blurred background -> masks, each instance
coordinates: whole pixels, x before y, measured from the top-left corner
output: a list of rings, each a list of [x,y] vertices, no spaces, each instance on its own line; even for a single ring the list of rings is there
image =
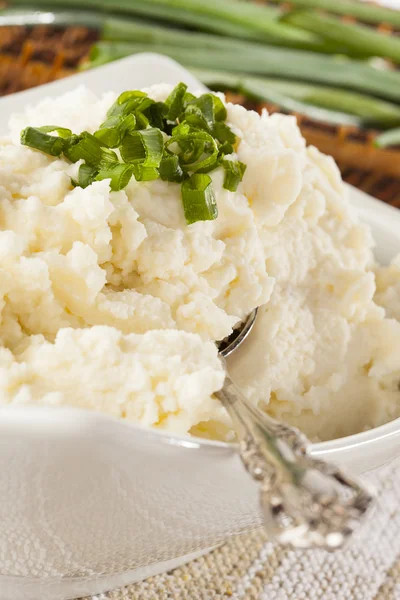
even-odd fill
[[[380,4],[348,0],[152,0],[11,0],[0,5],[0,94],[5,95],[61,78],[83,69],[89,69],[131,54],[146,51],[164,53],[188,68],[211,89],[224,91],[230,100],[260,111],[265,107],[271,112],[277,111],[295,115],[307,142],[334,156],[346,181],[387,202],[400,207],[400,40],[400,1],[390,0]]]

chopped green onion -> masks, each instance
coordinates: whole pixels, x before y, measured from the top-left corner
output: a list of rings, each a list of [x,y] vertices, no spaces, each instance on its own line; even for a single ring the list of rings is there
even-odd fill
[[[246,165],[240,161],[230,160],[223,160],[221,164],[224,168],[225,172],[224,182],[223,187],[228,190],[232,192],[236,191],[239,184],[242,180],[246,169]]]
[[[139,90],[133,90],[129,91],[126,91],[120,94],[117,100],[118,105],[122,105],[126,103],[127,101],[133,99],[131,98],[140,99],[147,98],[147,93]]]
[[[232,131],[226,124],[226,123],[222,121],[215,122],[214,130],[214,134],[218,141],[222,143],[227,142],[230,144],[234,144],[236,140],[236,135]]]
[[[146,167],[137,163],[136,165],[133,165],[133,170],[136,181],[148,181],[155,180],[159,178],[159,173],[157,168],[153,167]]]
[[[165,131],[166,125],[165,121],[167,112],[167,108],[163,102],[154,102],[147,110],[148,115],[150,124],[153,127],[155,127]]]
[[[79,168],[78,175],[78,181],[73,183],[75,184],[73,185],[85,188],[93,182],[96,177],[97,173],[97,168],[89,165],[85,163],[82,163]]]
[[[184,174],[182,169],[179,163],[179,157],[173,154],[164,156],[160,164],[159,172],[161,179],[166,181],[173,182],[181,182],[184,178]]]
[[[110,187],[112,191],[119,191],[125,188],[128,184],[132,176],[133,172],[133,167],[130,165],[120,163],[116,163],[118,164],[108,166],[100,170],[95,179],[99,181],[99,180],[110,179]]]
[[[21,142],[56,156],[63,155],[72,162],[83,161],[79,168],[77,181],[71,179],[73,185],[84,188],[96,181],[109,179],[111,190],[118,191],[126,187],[133,175],[137,181],[149,181],[157,179],[181,184],[182,199],[187,222],[215,219],[218,213],[211,178],[206,174],[221,165],[225,168],[224,188],[235,191],[243,176],[245,167],[241,162],[224,159],[225,155],[233,153],[236,137],[226,123],[227,111],[221,99],[208,92],[197,98],[188,92],[185,84],[181,83],[176,86],[165,102],[155,102],[143,92],[127,91],[120,95],[108,111],[106,119],[94,134],[85,131],[78,135],[73,134],[69,129],[52,126],[37,128],[27,128],[22,132]],[[118,148],[118,154],[110,148]],[[58,136],[50,135],[54,130]]]
[[[227,112],[226,108],[221,99],[217,96],[213,94],[212,93],[212,97],[214,108],[214,112],[215,120],[219,122],[225,121],[227,117]]]
[[[175,121],[183,111],[184,105],[184,101],[187,88],[187,85],[181,82],[174,88],[167,98],[165,104],[168,108],[168,112],[166,118],[170,121]]]
[[[218,212],[215,195],[212,185],[212,181],[210,176],[206,174],[201,174],[195,173],[181,184],[181,191],[185,217],[188,224],[203,220],[213,220],[217,218]]]
[[[138,163],[145,167],[158,167],[161,161],[163,153],[164,141],[163,136],[160,130],[156,128],[149,128],[149,129],[134,131],[126,135],[120,148],[121,155],[124,161],[128,163]]]
[[[107,118],[107,119],[94,134],[101,144],[110,148],[114,148],[119,146],[124,136],[128,132],[135,131],[136,121],[135,115],[131,113],[127,115],[115,115]]]
[[[65,156],[72,162],[76,162],[79,160],[84,160],[89,165],[96,167],[104,166],[118,162],[117,155],[111,150],[102,146],[98,139],[93,135],[87,132],[84,132],[78,136],[72,136],[70,143],[65,146],[63,151]]]
[[[166,143],[166,147],[169,148],[177,144],[180,150],[179,152],[173,152],[179,155],[182,170],[192,172],[207,168],[217,162],[219,150],[215,139],[208,133],[201,131],[193,131],[189,133],[180,135],[173,135]]]
[[[62,127],[51,125],[53,126],[43,126],[36,128],[40,131],[44,133],[51,133],[55,131],[58,135],[59,137],[64,138],[68,138],[72,135],[72,131],[70,129]]]
[[[133,112],[141,108],[142,111],[146,109],[149,105],[153,103],[154,101],[147,97],[147,93],[136,91],[128,91],[121,94],[107,112],[108,117],[124,114],[128,114]]]
[[[227,141],[225,142],[223,142],[219,148],[219,155],[221,156],[229,154],[232,154],[234,151],[234,147]]]
[[[188,117],[188,115],[194,114],[204,120],[209,131],[212,131],[214,126],[215,121],[214,106],[213,95],[209,93],[201,96],[189,102],[185,110],[185,116]]]
[[[59,137],[47,134],[47,132],[62,130],[64,133],[68,131],[70,136],[72,132],[63,128],[58,128],[51,126],[46,127],[38,127],[40,128],[28,127],[21,132],[21,144],[43,152],[50,155],[59,157],[63,152],[66,142],[63,136]]]

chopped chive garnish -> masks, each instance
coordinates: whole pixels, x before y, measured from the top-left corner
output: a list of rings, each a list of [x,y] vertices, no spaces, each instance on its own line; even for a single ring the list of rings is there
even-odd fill
[[[136,181],[150,181],[155,180],[159,178],[159,171],[154,167],[147,167],[140,165],[133,165],[133,170]]]
[[[76,162],[79,160],[84,160],[88,164],[95,167],[99,167],[103,165],[112,164],[118,162],[117,155],[111,150],[102,146],[99,140],[93,135],[87,132],[83,132],[80,136],[73,136],[65,146],[63,151],[65,156],[72,162]]]
[[[203,94],[203,95],[189,102],[186,108],[185,113],[186,116],[193,114],[195,115],[204,121],[209,131],[212,131],[215,123],[214,102],[212,94]]]
[[[68,138],[72,135],[72,131],[70,129],[62,127],[56,126],[43,126],[36,128],[43,133],[49,133],[56,132],[60,138]]]
[[[234,192],[236,191],[239,184],[242,180],[244,173],[246,169],[246,165],[240,161],[232,160],[222,160],[222,165],[225,171],[224,182],[223,187],[228,190]]]
[[[218,212],[215,195],[212,185],[212,181],[210,176],[206,174],[199,174],[195,173],[188,179],[183,182],[181,186],[181,191],[185,217],[188,224],[194,223],[198,221],[209,220],[213,220],[217,218]]]
[[[47,128],[40,128],[26,127],[21,133],[21,144],[41,151],[50,155],[59,157],[63,152],[65,145],[65,138],[51,135],[42,130]],[[51,128],[50,131],[54,131],[57,128]]]
[[[119,163],[114,164],[116,165],[111,165],[100,170],[97,175],[95,179],[99,181],[99,180],[110,179],[110,187],[112,191],[119,191],[125,188],[128,184],[132,176],[133,172],[133,166]]]
[[[179,162],[179,157],[176,155],[165,155],[162,160],[159,167],[159,172],[161,179],[166,181],[173,182],[181,182],[184,178],[184,174]]]
[[[215,123],[214,130],[214,134],[217,140],[221,143],[227,142],[232,145],[236,142],[236,137],[232,130],[227,126],[225,122],[220,121]]]
[[[180,115],[183,111],[185,95],[187,89],[187,85],[181,82],[175,87],[165,101],[165,105],[167,106],[168,110],[166,117],[169,121],[175,121]]]
[[[106,120],[94,134],[101,144],[110,148],[114,148],[119,147],[125,134],[134,131],[136,126],[136,117],[133,113],[125,115],[115,115],[107,118]]]
[[[97,174],[97,168],[89,165],[85,163],[82,163],[79,168],[78,175],[78,180],[76,185],[80,187],[85,188],[89,185],[94,181]]]
[[[212,179],[206,174],[220,166],[224,168],[224,189],[235,191],[243,177],[246,166],[238,161],[225,159],[226,155],[234,154],[236,137],[226,123],[227,113],[225,105],[219,97],[209,93],[196,97],[187,91],[187,84],[179,83],[171,92],[165,102],[154,101],[144,92],[133,90],[122,93],[107,111],[107,117],[94,134],[85,131],[78,135],[74,134],[69,129],[55,126],[28,127],[21,132],[21,143],[56,157],[63,156],[72,162],[82,161],[78,173],[77,181],[72,180],[72,185],[84,188],[99,180],[109,179],[112,192],[125,189],[133,175],[137,181],[149,181],[160,178],[165,181],[180,183],[184,212],[188,224],[201,220],[215,219],[218,213]]]
[[[149,128],[149,129],[134,131],[125,136],[120,148],[121,156],[126,163],[138,163],[145,167],[158,167],[162,159],[164,144],[163,136],[160,130],[156,128]]]

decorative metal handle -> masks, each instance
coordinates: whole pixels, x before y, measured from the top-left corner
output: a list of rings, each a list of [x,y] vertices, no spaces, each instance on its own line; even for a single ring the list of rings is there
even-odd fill
[[[260,483],[260,500],[267,532],[281,543],[300,548],[313,548],[317,547],[333,550],[342,546],[362,520],[371,505],[373,497],[370,491],[354,479],[347,476],[336,466],[310,456],[306,453],[309,442],[305,436],[296,429],[276,421],[250,404],[242,395],[227,374],[224,386],[216,395],[223,403],[232,418],[240,443],[240,455],[246,469],[254,479]]]

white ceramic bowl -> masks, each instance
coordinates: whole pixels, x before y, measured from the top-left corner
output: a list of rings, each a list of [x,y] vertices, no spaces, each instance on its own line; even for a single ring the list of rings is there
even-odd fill
[[[231,535],[244,531],[260,523],[256,487],[241,466],[235,446],[146,430],[105,416],[74,409],[5,407],[0,409],[0,600],[59,600],[92,594],[128,583],[174,567],[209,550]],[[84,74],[0,100],[0,130],[4,131],[9,113],[49,95],[57,95],[83,82],[98,93],[111,89],[119,92],[131,87],[143,87],[160,81],[174,83],[184,79],[194,90],[202,87],[189,73],[167,58],[148,54],[129,58]],[[313,454],[345,465],[355,474],[376,468],[400,454],[400,419],[368,432],[312,446]],[[350,198],[363,220],[371,225],[376,240],[378,259],[385,263],[400,250],[400,212],[350,188]]]

